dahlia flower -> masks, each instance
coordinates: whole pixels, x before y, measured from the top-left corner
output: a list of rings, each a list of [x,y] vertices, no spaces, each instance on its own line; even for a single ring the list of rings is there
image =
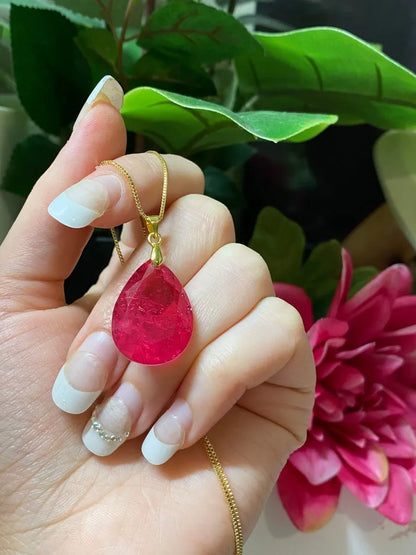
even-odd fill
[[[314,409],[305,445],[291,455],[279,478],[277,486],[282,503],[295,526],[303,531],[313,531],[327,523],[337,508],[341,487],[345,486],[362,502],[396,523],[406,524],[411,521],[413,509],[413,494],[416,489],[416,296],[410,295],[411,277],[407,267],[400,264],[394,265],[381,272],[352,297],[348,299],[352,276],[352,264],[347,252],[343,251],[343,268],[341,278],[326,317],[313,322],[311,301],[303,290],[293,285],[275,283],[275,294],[293,304],[301,313],[314,355],[317,371],[317,382]]]

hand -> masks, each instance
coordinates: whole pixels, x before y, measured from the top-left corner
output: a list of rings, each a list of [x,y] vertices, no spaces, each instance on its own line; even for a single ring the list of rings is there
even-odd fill
[[[194,311],[194,330],[190,345],[176,360],[160,367],[148,367],[130,362],[116,350],[110,332],[112,307],[123,285],[138,266],[149,258],[149,246],[137,229],[137,213],[128,187],[111,165],[94,169],[102,159],[115,159],[133,175],[146,214],[158,212],[162,184],[160,163],[153,154],[124,155],[126,136],[123,121],[106,96],[100,95],[96,104],[87,104],[68,143],[36,185],[0,250],[0,354],[2,377],[0,389],[0,436],[3,447],[0,462],[0,535],[4,553],[77,553],[204,554],[233,553],[234,542],[230,516],[219,484],[200,440],[208,432],[231,483],[247,537],[288,455],[303,443],[313,402],[314,363],[299,314],[282,300],[275,298],[269,272],[261,257],[245,246],[235,244],[231,216],[223,205],[203,195],[203,176],[194,164],[177,156],[165,155],[169,171],[168,204],[161,228],[166,263],[184,284]],[[73,305],[65,305],[63,283],[73,269],[94,227],[112,227],[136,219],[124,228],[121,246],[128,262],[122,267],[115,255],[95,286]],[[103,441],[90,426],[91,404],[102,393],[98,414],[103,426],[115,434],[130,431],[129,439],[109,457],[93,455],[80,440],[85,425],[84,444],[102,455],[109,454],[116,444]],[[63,220],[73,217],[73,229],[51,217],[46,209],[58,195],[86,177],[96,180],[76,185],[53,205]],[[159,417],[159,423],[145,455],[155,463],[172,456],[163,466],[152,466],[139,452],[142,440]],[[69,412],[86,412],[76,416],[60,411],[52,402],[51,391],[58,372],[61,380],[55,388],[56,400]]]

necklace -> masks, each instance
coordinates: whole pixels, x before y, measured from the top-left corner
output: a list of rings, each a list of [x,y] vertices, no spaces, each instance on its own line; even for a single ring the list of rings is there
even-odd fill
[[[99,165],[113,165],[126,180],[130,188],[138,211],[147,233],[147,240],[152,249],[150,259],[139,267],[130,278],[118,297],[114,307],[112,319],[112,333],[116,346],[128,359],[142,364],[151,365],[164,364],[178,357],[185,349],[191,338],[193,326],[192,308],[185,291],[175,274],[163,263],[163,257],[161,248],[162,238],[159,231],[159,225],[163,218],[166,204],[168,179],[168,170],[164,157],[155,151],[148,152],[157,156],[162,165],[163,175],[162,198],[158,215],[147,215],[142,208],[137,189],[131,177],[123,167],[111,160],[105,160]],[[120,261],[124,264],[124,258],[114,229],[110,229]]]

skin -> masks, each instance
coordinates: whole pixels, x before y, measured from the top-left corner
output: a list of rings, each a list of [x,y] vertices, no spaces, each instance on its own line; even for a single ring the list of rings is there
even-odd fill
[[[142,154],[123,157],[126,137],[121,115],[108,104],[97,103],[81,121],[51,167],[39,180],[0,250],[0,354],[2,378],[0,385],[0,439],[3,447],[0,457],[0,543],[2,553],[49,553],[232,554],[234,543],[230,516],[218,482],[200,440],[208,432],[227,474],[240,512],[245,538],[249,534],[289,454],[303,443],[313,403],[315,376],[313,359],[299,314],[291,306],[273,297],[272,283],[265,262],[249,248],[234,244],[232,221],[226,207],[204,196],[202,174],[196,166],[180,157],[166,156],[170,174],[168,205],[163,227],[165,261],[185,285],[193,307],[196,330],[190,346],[184,354],[157,373],[128,362],[121,354],[109,373],[104,399],[120,380],[129,380],[141,389],[145,405],[128,441],[107,459],[94,456],[81,443],[81,432],[92,411],[75,417],[61,412],[51,401],[51,388],[61,365],[91,331],[109,330],[111,310],[120,289],[134,270],[149,256],[149,247],[131,224],[124,227],[122,247],[128,261],[122,268],[114,256],[98,282],[79,302],[66,306],[63,293],[63,280],[71,273],[93,228],[69,229],[49,217],[46,206],[64,190],[92,172],[102,159],[117,159],[135,177],[146,213],[156,212],[160,201],[161,169],[155,156]],[[144,460],[139,449],[145,433],[174,398],[187,398],[194,414],[182,449],[164,466],[154,467]],[[105,228],[137,218],[137,213],[127,188],[118,198],[111,198],[108,211],[93,224]]]

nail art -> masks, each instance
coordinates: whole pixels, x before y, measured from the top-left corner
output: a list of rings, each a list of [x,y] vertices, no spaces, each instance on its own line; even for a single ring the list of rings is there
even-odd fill
[[[90,94],[82,108],[74,124],[74,129],[88,112],[95,103],[100,102],[106,102],[114,106],[119,112],[121,109],[123,104],[124,94],[122,87],[112,76],[106,75],[99,81]]]
[[[96,407],[90,420],[85,426],[82,439],[88,450],[99,456],[108,456],[123,444],[129,436],[132,425],[137,420],[142,408],[142,402],[140,394],[134,386],[127,382],[123,382],[114,395],[102,404]]]
[[[142,445],[142,453],[147,461],[154,465],[160,465],[166,462],[180,449],[184,442],[186,429],[190,427],[192,418],[190,406],[184,400],[176,400],[170,408],[156,423],[149,432]]]
[[[68,361],[62,367],[57,377],[52,390],[52,398],[55,404],[62,410],[71,414],[80,414],[89,408],[101,393],[105,386],[109,370],[115,363],[118,355],[117,350],[110,334],[101,331],[90,334]]]
[[[68,227],[77,229],[85,227],[104,214],[110,203],[111,196],[116,197],[121,194],[122,184],[119,177],[115,174],[107,174],[84,179],[70,187],[53,200],[48,207],[48,212],[54,219]]]

